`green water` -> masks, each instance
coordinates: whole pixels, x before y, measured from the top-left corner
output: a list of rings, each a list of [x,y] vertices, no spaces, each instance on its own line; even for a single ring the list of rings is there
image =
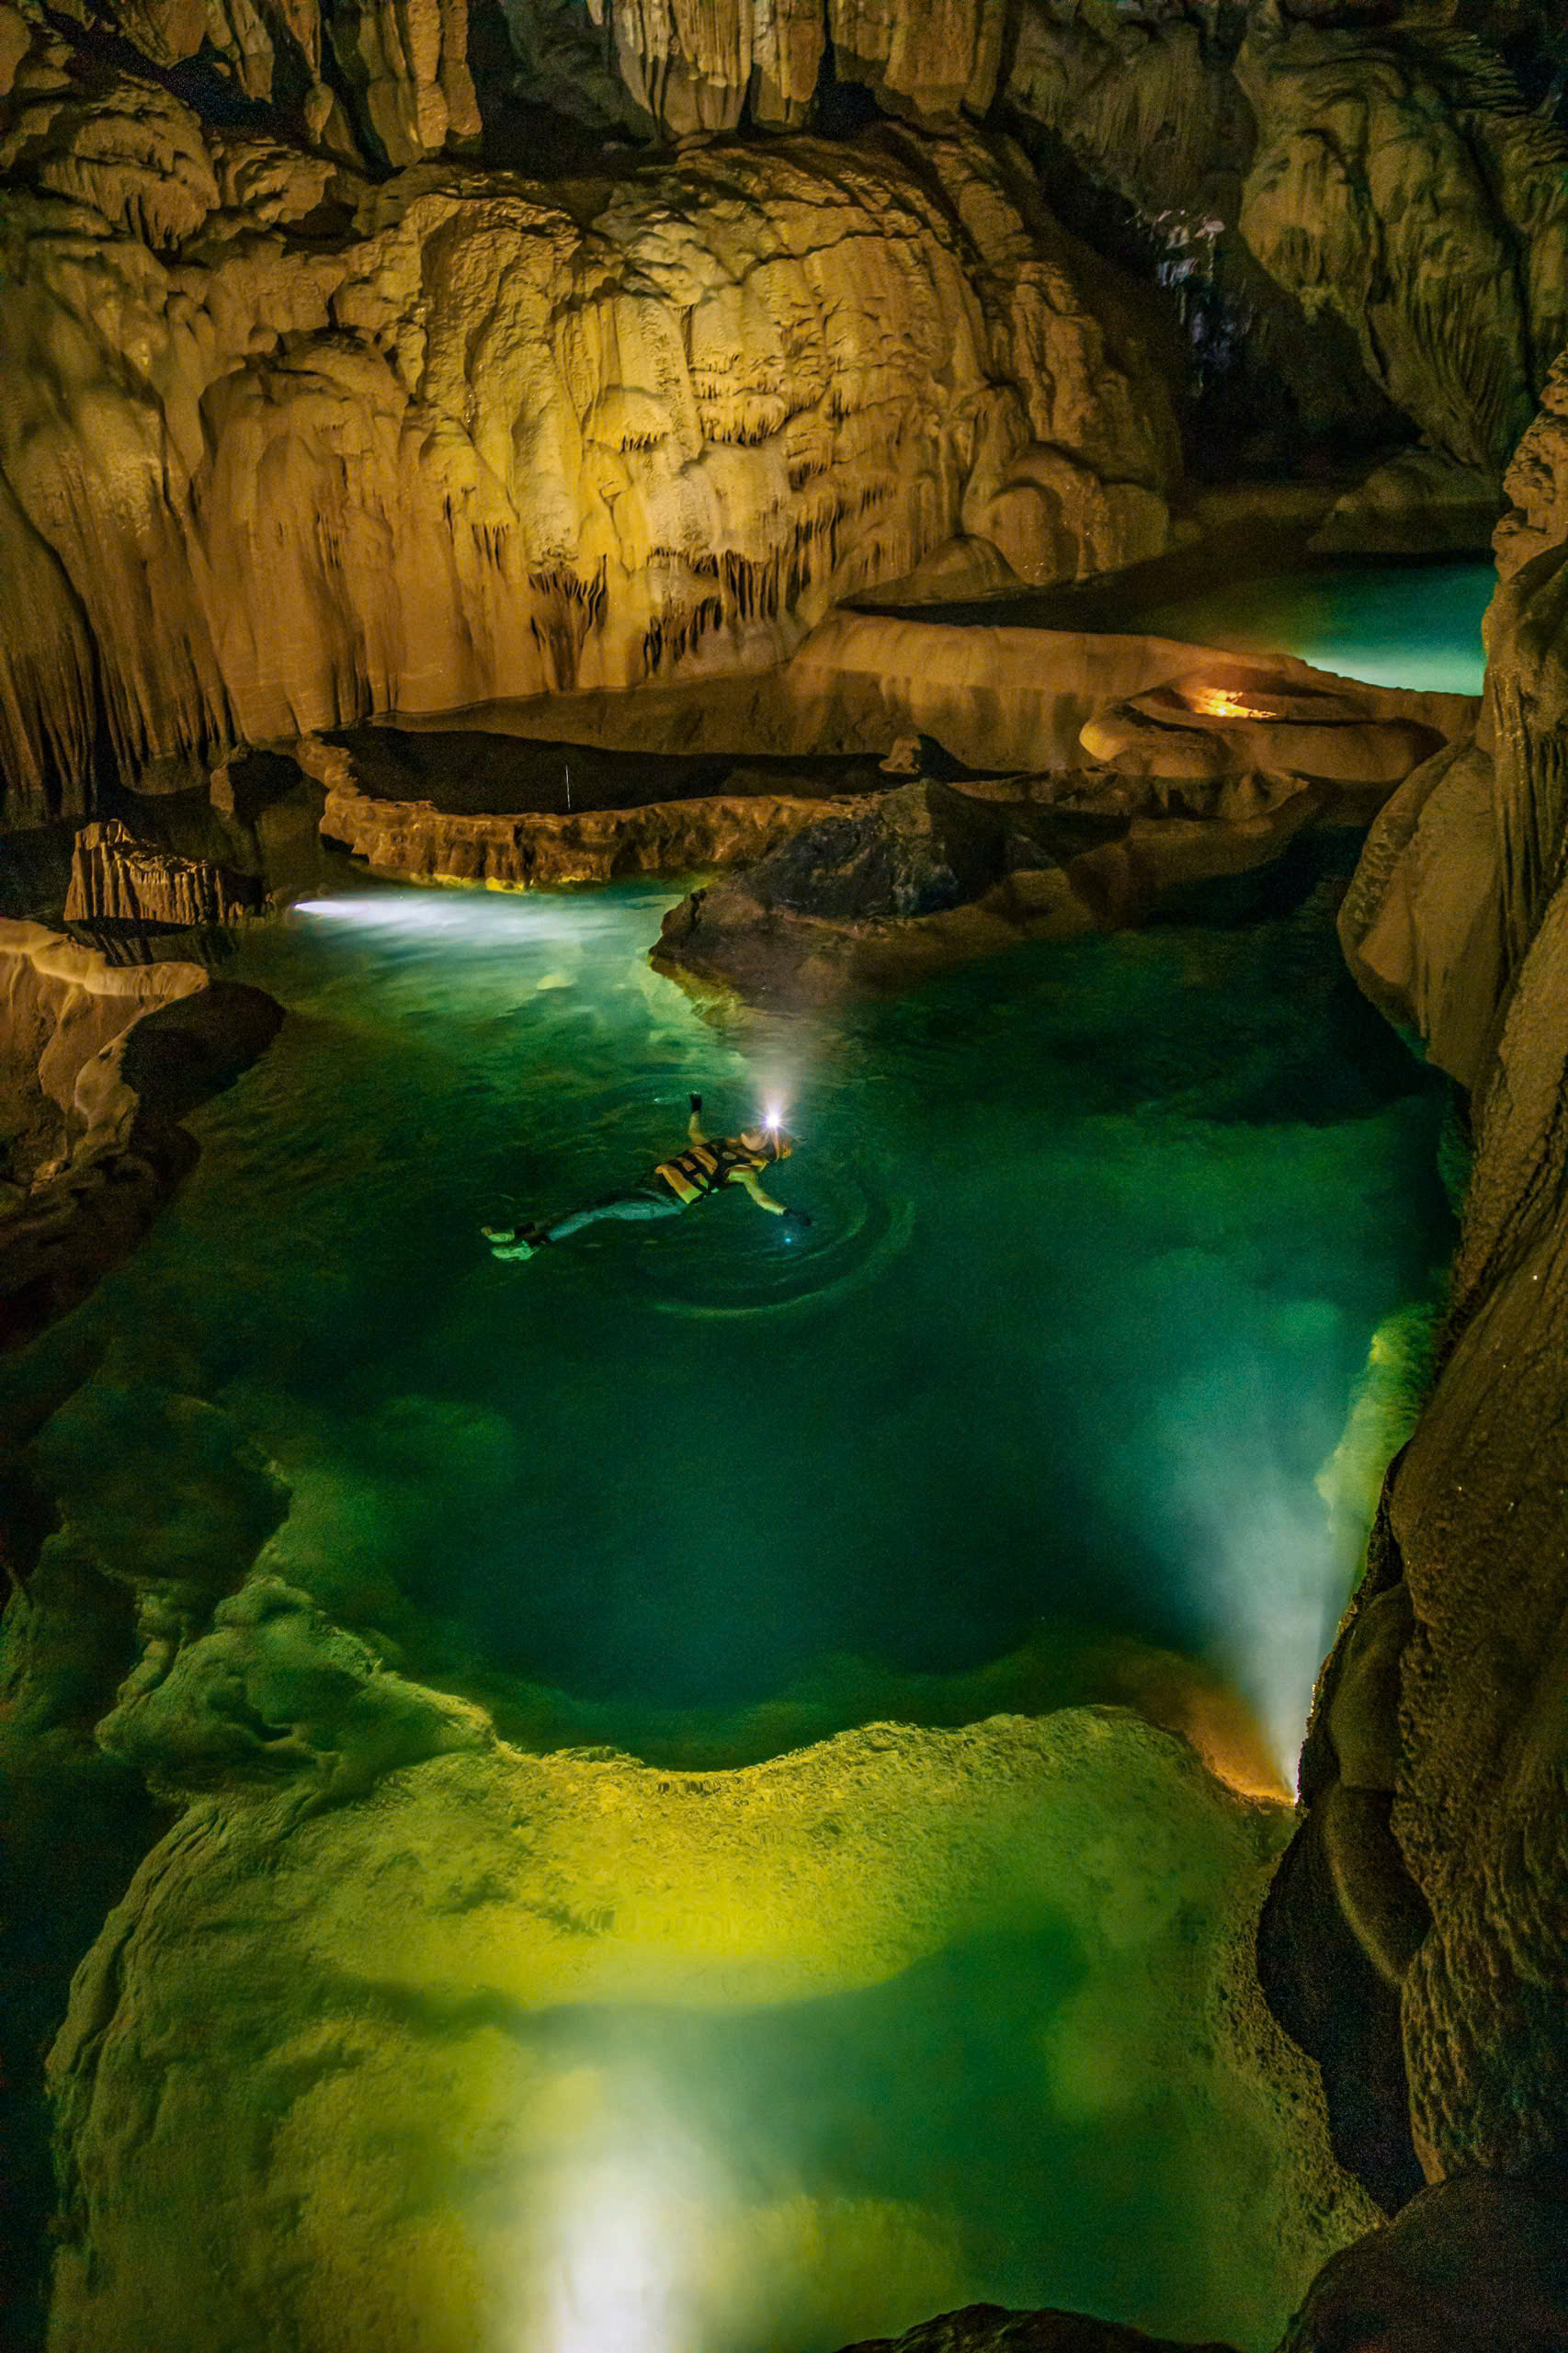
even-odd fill
[[[1287,652],[1328,672],[1384,686],[1479,696],[1485,677],[1481,622],[1497,585],[1495,570],[1489,563],[1469,562],[1417,565],[1366,563],[1294,572],[1149,607],[1125,624],[1137,631],[1261,653]]]
[[[200,1119],[200,1169],[149,1245],[88,1309],[122,1351],[52,1424],[44,1453],[85,1508],[111,1455],[117,1496],[156,1491],[164,1437],[140,1392],[159,1386],[222,1404],[296,1490],[269,1560],[347,1620],[415,1643],[426,1672],[464,1659],[615,1709],[749,1707],[847,1654],[915,1675],[974,1667],[1062,1621],[1127,1631],[1213,1662],[1238,1682],[1288,1750],[1346,1583],[1317,1476],[1337,1443],[1376,1326],[1429,1288],[1449,1236],[1433,1165],[1440,1099],[1343,976],[1331,929],[1333,887],[1301,870],[1296,904],[1256,925],[1181,926],[1019,954],[849,1018],[725,1030],[644,961],[667,895],[645,887],[527,898],[356,885],[247,934],[237,972],[274,992],[291,1017],[266,1059]],[[733,1129],[777,1096],[801,1139],[776,1189],[814,1220],[802,1235],[731,1196],[648,1229],[605,1225],[525,1266],[494,1263],[476,1230],[499,1215],[551,1214],[628,1185],[681,1140],[689,1088]]]
[[[290,1016],[268,1055],[199,1117],[200,1166],[143,1250],[29,1360],[98,1344],[98,1368],[42,1433],[41,1465],[101,1555],[146,1576],[254,1552],[414,1675],[487,1696],[516,1734],[742,1758],[878,1713],[950,1722],[997,1705],[996,1662],[1027,1658],[1038,1702],[1122,1697],[1113,1661],[1162,1647],[1245,1695],[1281,1759],[1291,1752],[1401,1411],[1402,1345],[1452,1240],[1434,1167],[1443,1099],[1345,977],[1332,913],[1356,845],[1334,837],[1144,933],[1021,951],[887,1005],[761,1025],[711,1016],[646,964],[667,890],[506,896],[380,886],[345,869],[332,893],[245,933],[232,973],[272,990]],[[1091,1821],[1063,1818],[1064,1894],[869,1990],[717,2018],[675,2008],[583,2006],[532,2027],[547,2083],[595,2082],[594,2124],[517,2193],[540,2246],[520,2268],[515,2346],[657,2353],[812,2353],[971,2297],[1074,2304],[1149,2325],[1268,2344],[1298,2280],[1278,2249],[1277,2152],[1191,2035],[1193,1952],[1216,1928],[1241,1849],[1184,1798],[1164,1829],[1108,1776]],[[657,1227],[602,1226],[525,1266],[494,1263],[476,1230],[500,1214],[552,1214],[634,1181],[681,1137],[691,1088],[717,1130],[778,1097],[801,1141],[774,1187],[814,1221],[800,1236],[730,1197]],[[283,1524],[233,1464],[240,1438],[272,1460],[292,1492]]]

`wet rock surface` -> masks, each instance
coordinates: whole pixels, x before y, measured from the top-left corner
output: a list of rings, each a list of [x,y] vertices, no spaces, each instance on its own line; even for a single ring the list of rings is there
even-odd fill
[[[449,710],[494,698],[767,665],[846,592],[899,574],[962,529],[994,539],[1026,577],[1067,577],[1164,547],[1175,425],[1116,272],[1052,223],[1017,160],[963,133],[914,145],[892,130],[852,152],[810,141],[692,151],[575,184],[484,179],[454,166],[381,181],[200,118],[165,90],[112,77],[78,97],[64,44],[41,34],[37,72],[0,125],[0,168],[25,169],[25,269],[0,283],[23,403],[0,472],[7,577],[17,593],[0,717],[10,823],[34,821],[86,794],[102,743],[127,776],[189,782],[192,761],[391,710]],[[129,344],[142,351],[146,399],[108,391]],[[80,223],[93,233],[93,268],[77,268]]]
[[[6,1082],[9,1165],[0,1199],[0,1346],[17,1347],[84,1300],[105,1272],[135,1247],[160,1206],[194,1162],[196,1146],[178,1120],[263,1051],[282,1016],[257,989],[212,982],[203,967],[180,963],[110,967],[101,955],[34,924],[0,922],[0,1064]]]
[[[252,878],[230,872],[211,861],[186,859],[140,841],[121,821],[112,820],[85,827],[76,835],[64,916],[68,923],[107,922],[183,928],[232,923],[258,909],[261,889]]]
[[[1502,584],[1491,615],[1487,699],[1476,735],[1413,776],[1375,831],[1342,923],[1352,968],[1468,1088],[1475,1154],[1435,1394],[1388,1480],[1375,1568],[1326,1667],[1302,1769],[1307,1819],[1276,1886],[1261,1951],[1265,1984],[1284,2019],[1301,1995],[1297,1955],[1315,1954],[1317,2032],[1346,2056],[1369,2035],[1358,1988],[1378,1984],[1370,2069],[1391,2099],[1402,2060],[1415,2161],[1430,2185],[1390,2231],[1327,2273],[1290,2346],[1409,2345],[1546,2346],[1568,2336],[1557,2177],[1568,2148],[1561,2031],[1562,1955],[1568,1940],[1568,1855],[1562,1836],[1562,1617],[1568,1575],[1561,1523],[1568,1241],[1562,1212],[1563,1062],[1561,1014],[1568,910],[1561,882],[1568,729],[1568,514],[1561,362],[1508,481],[1518,506],[1498,534]],[[1337,1944],[1351,1959],[1336,1984],[1330,1959]]]

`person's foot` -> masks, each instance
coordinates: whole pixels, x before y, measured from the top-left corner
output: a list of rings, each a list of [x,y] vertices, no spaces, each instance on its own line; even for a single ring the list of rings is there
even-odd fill
[[[536,1222],[529,1222],[515,1229],[481,1228],[482,1232],[490,1243],[493,1256],[499,1260],[526,1260],[533,1256],[547,1244],[549,1237],[544,1228]]]

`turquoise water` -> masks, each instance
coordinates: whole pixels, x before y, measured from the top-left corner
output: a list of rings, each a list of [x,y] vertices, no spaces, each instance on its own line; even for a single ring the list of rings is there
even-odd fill
[[[1327,567],[1254,581],[1148,608],[1128,621],[1132,630],[1262,653],[1287,652],[1326,671],[1383,686],[1479,695],[1485,680],[1481,622],[1497,585],[1495,570],[1489,563]]]
[[[199,1170],[142,1252],[28,1359],[41,1393],[56,1352],[97,1368],[42,1432],[40,1464],[98,1555],[140,1577],[237,1574],[256,1554],[411,1675],[484,1696],[520,1741],[618,1743],[645,1756],[738,1762],[879,1715],[937,1722],[1181,1687],[1242,1695],[1287,1763],[1419,1359],[1423,1312],[1452,1239],[1434,1167],[1443,1097],[1349,985],[1332,918],[1355,844],[1335,835],[1142,933],[1018,951],[891,1004],[765,1024],[722,1017],[647,966],[668,890],[503,896],[378,885],[347,867],[326,894],[245,934],[231,972],[273,991],[289,1017],[269,1053],[199,1117]],[[838,1987],[737,2008],[710,1962],[672,2000],[585,1998],[506,2023],[508,2166],[472,2193],[473,2228],[507,2281],[506,2353],[817,2353],[972,2299],[1074,2306],[1169,2332],[1268,2346],[1317,2258],[1295,2249],[1290,2124],[1244,2091],[1200,2018],[1228,1904],[1282,1831],[1124,1756],[1110,1736],[1014,1841],[961,1866],[950,1942],[895,1972],[846,1951]],[[719,1129],[778,1098],[801,1142],[774,1187],[813,1220],[799,1235],[731,1197],[655,1227],[602,1226],[528,1265],[497,1265],[476,1230],[499,1216],[554,1213],[631,1183],[680,1139],[692,1088]],[[899,1923],[948,1849],[920,1813],[891,1819],[873,1905]],[[494,2035],[451,2066],[494,2069]],[[283,1509],[247,1447],[288,1483]],[[697,1878],[692,1904],[731,1902]]]
[[[648,1711],[744,1711],[858,1659],[895,1677],[949,1675],[1085,1627],[1172,1647],[1238,1684],[1287,1757],[1349,1575],[1344,1504],[1319,1492],[1379,1325],[1429,1291],[1450,1236],[1432,1164],[1441,1099],[1343,975],[1331,926],[1335,884],[1302,857],[1269,888],[1290,904],[1250,926],[1216,921],[1027,951],[846,1017],[725,1027],[645,963],[668,893],[643,886],[533,897],[424,892],[358,881],[247,934],[235,972],[273,991],[290,1017],[269,1055],[200,1118],[202,1164],[152,1241],[87,1310],[111,1347],[105,1369],[51,1426],[45,1458],[87,1511],[107,1454],[120,1467],[101,1505],[113,1541],[131,1540],[117,1497],[155,1491],[168,1438],[148,1392],[207,1399],[278,1464],[295,1493],[267,1561],[351,1623],[380,1630],[437,1679],[523,1677],[645,1737]],[[776,1189],[814,1220],[802,1234],[730,1196],[653,1227],[601,1226],[523,1266],[491,1259],[481,1223],[562,1211],[629,1185],[682,1139],[689,1088],[732,1130],[777,1096],[801,1139]]]

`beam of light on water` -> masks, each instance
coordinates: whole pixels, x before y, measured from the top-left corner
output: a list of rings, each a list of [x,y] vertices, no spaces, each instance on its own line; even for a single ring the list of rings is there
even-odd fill
[[[532,895],[392,887],[296,901],[291,913],[316,922],[351,926],[365,933],[460,939],[479,946],[493,946],[508,940],[584,939],[605,928],[602,913],[590,899],[556,894]]]
[[[675,2266],[681,2237],[673,2200],[653,2180],[652,2172],[625,2160],[592,2168],[575,2180],[576,2200],[562,2217],[558,2254],[549,2291],[545,2328],[530,2341],[543,2353],[681,2353]]]
[[[1180,1461],[1177,1495],[1204,1533],[1213,1595],[1221,1615],[1217,1646],[1259,1719],[1287,1785],[1292,1785],[1319,1672],[1360,1568],[1386,1469],[1411,1432],[1419,1408],[1429,1355],[1432,1311],[1419,1302],[1385,1320],[1373,1336],[1365,1366],[1353,1389],[1342,1434],[1318,1472],[1310,1495],[1281,1461],[1269,1433],[1264,1370],[1259,1365],[1244,1398],[1231,1397],[1223,1415],[1209,1415],[1210,1430],[1225,1432],[1198,1456],[1194,1437],[1213,1400],[1183,1393],[1174,1400],[1166,1442]]]

